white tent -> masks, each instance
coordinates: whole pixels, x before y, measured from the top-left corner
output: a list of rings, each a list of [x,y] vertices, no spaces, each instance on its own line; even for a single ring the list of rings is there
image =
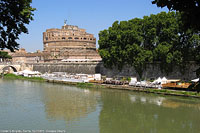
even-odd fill
[[[199,78],[191,80],[193,82],[198,82],[199,80]]]
[[[24,70],[20,72],[22,73],[22,74],[27,77],[27,76],[32,75],[40,75],[41,73],[37,71]]]
[[[165,84],[167,83],[167,81],[166,77],[164,77],[160,80],[163,82],[160,83]]]
[[[26,70],[22,70],[24,71],[20,71],[24,74],[34,74],[34,72],[32,71]]]
[[[159,77],[156,81],[156,83],[161,83],[162,81],[163,80]]]
[[[131,81],[130,81],[129,85],[136,85],[137,82],[137,78],[135,77],[131,77]]]

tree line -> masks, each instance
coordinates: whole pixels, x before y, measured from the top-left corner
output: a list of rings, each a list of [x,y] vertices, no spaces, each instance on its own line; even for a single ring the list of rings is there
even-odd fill
[[[162,12],[155,15],[145,16],[142,18],[136,18],[126,21],[115,21],[112,26],[107,29],[100,31],[98,45],[99,43],[99,52],[106,67],[112,68],[113,66],[117,66],[120,71],[124,65],[129,65],[133,67],[141,78],[142,73],[145,68],[147,63],[160,62],[160,66],[162,71],[168,72],[172,71],[175,65],[180,67],[183,72],[186,64],[191,61],[200,62],[200,39],[199,32],[190,28],[186,29],[184,24],[182,20],[182,13],[176,12]]]
[[[4,51],[0,51],[0,62],[3,62],[7,60],[12,59],[12,56],[9,55],[8,52]]]

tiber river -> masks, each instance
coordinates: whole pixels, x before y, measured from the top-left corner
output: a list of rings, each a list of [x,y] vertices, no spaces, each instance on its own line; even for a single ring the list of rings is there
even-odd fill
[[[20,131],[34,131],[38,130],[45,131],[64,131],[67,133],[200,133],[200,99],[178,97],[149,94],[128,91],[124,91],[104,89],[84,89],[58,84],[33,82],[14,80],[4,80],[0,79],[0,132],[12,130],[15,131],[19,130]]]

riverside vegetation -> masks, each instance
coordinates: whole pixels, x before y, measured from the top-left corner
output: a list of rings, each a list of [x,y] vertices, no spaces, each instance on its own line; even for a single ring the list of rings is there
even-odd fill
[[[46,80],[40,77],[28,77],[20,76],[13,74],[9,73],[2,76],[4,79],[14,79],[25,80],[34,81],[38,81],[42,82],[46,81]]]

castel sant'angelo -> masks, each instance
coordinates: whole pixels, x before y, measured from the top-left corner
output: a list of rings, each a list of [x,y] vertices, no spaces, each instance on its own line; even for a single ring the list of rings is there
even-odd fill
[[[69,25],[67,25],[65,20],[64,27],[63,25],[61,29],[54,28],[45,30],[47,31],[43,33],[43,40],[44,48],[42,52],[38,51],[35,53],[27,53],[24,48],[19,50],[14,53],[11,53],[14,62],[34,63],[39,62],[70,62],[77,61],[75,62],[82,61],[101,61],[101,57],[100,57],[96,48],[96,39],[93,34],[91,34],[87,33],[85,29],[82,29],[77,26]]]
[[[82,60],[99,60],[101,59],[96,50],[96,39],[93,34],[91,34],[87,33],[85,29],[81,29],[77,27],[79,26],[68,25],[67,26],[65,22],[64,26],[62,26],[62,29],[47,29],[46,32],[43,33],[44,53],[48,53],[51,55],[50,56],[49,60],[53,60],[66,61],[79,59]]]

